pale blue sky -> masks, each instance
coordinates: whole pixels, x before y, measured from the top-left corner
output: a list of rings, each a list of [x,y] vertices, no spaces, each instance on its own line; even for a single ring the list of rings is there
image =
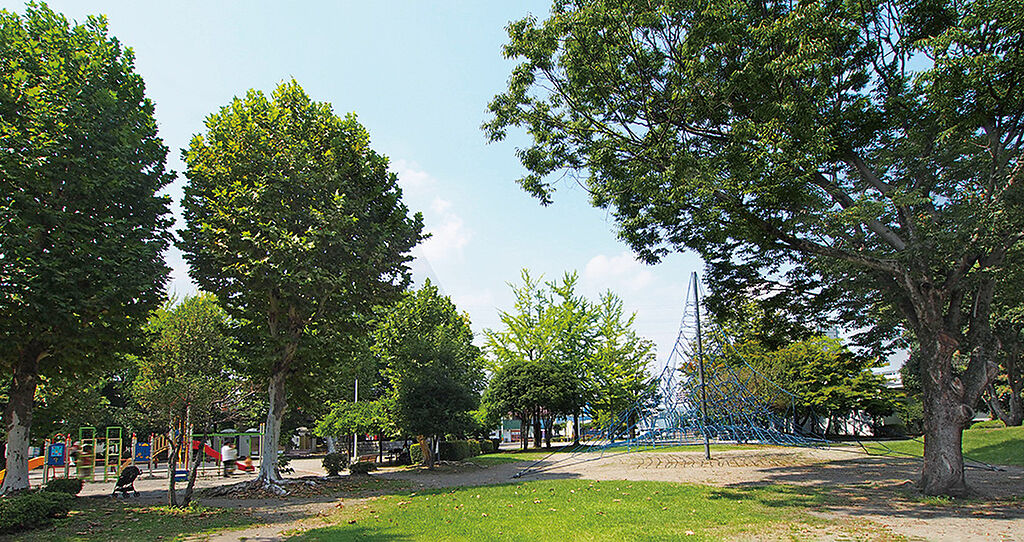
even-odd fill
[[[675,255],[653,268],[636,262],[626,245],[616,239],[614,223],[605,212],[590,207],[582,188],[561,184],[553,205],[544,209],[514,183],[524,172],[514,155],[516,141],[524,142],[522,133],[513,133],[507,142],[489,145],[479,127],[486,117],[486,104],[503,87],[513,64],[500,56],[507,23],[532,13],[540,18],[548,14],[549,2],[171,2],[62,0],[49,2],[50,7],[79,22],[90,14],[106,14],[112,34],[136,51],[136,69],[145,79],[148,94],[155,102],[160,134],[171,151],[170,168],[181,173],[180,151],[210,113],[252,88],[268,91],[284,79],[294,77],[314,100],[331,102],[339,116],[354,111],[371,135],[373,148],[391,158],[392,169],[399,174],[408,206],[423,213],[433,238],[416,250],[415,275],[419,283],[428,273],[472,320],[474,331],[499,327],[498,311],[511,309],[512,297],[507,282],[518,282],[521,267],[552,280],[573,269],[580,273],[583,292],[595,298],[601,290],[613,289],[637,315],[637,331],[657,343],[660,362],[667,356],[676,335],[689,273],[702,267],[696,255]],[[195,291],[179,253],[167,255],[174,272],[170,288],[180,294]],[[169,192],[178,204],[184,179],[180,177]],[[0,0],[2,6],[22,13],[24,5]]]

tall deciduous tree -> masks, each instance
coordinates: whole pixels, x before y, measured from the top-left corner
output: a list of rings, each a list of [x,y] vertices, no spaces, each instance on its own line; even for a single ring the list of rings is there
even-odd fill
[[[172,179],[165,169],[167,150],[157,135],[152,102],[145,97],[143,80],[134,71],[134,55],[108,34],[105,18],[90,18],[83,24],[72,24],[43,5],[29,4],[23,16],[4,10],[0,11],[0,166],[0,366],[14,375],[4,416],[7,429],[7,469],[2,492],[28,488],[27,458],[33,399],[40,373],[63,379],[76,379],[103,366],[161,302],[167,270],[161,255],[169,243],[168,200],[156,193]]]
[[[237,354],[227,315],[210,293],[183,298],[178,304],[171,302],[154,313],[146,327],[152,339],[148,352],[138,358],[138,373],[133,383],[133,391],[140,404],[165,423],[171,448],[169,455],[169,472],[174,473],[183,438],[190,443],[194,427],[207,431],[219,407],[244,393],[246,383],[232,374],[229,366],[235,363]],[[194,485],[197,462],[194,457],[183,505],[187,506]],[[168,505],[178,505],[174,476],[168,476]]]
[[[647,371],[647,366],[655,360],[654,345],[650,340],[639,337],[634,330],[635,314],[625,315],[622,300],[610,292],[606,292],[594,309],[597,316],[595,349],[591,357],[593,368],[591,372],[596,380],[593,386],[596,392],[590,402],[589,409],[593,417],[604,427],[603,422],[619,418],[635,431],[634,425],[643,409],[658,403],[652,384],[653,378]]]
[[[542,425],[550,427],[555,416],[574,415],[577,444],[579,428],[578,415],[584,410],[603,420],[613,419],[646,397],[652,399],[647,363],[652,359],[653,343],[637,336],[632,328],[635,315],[625,316],[621,299],[611,292],[605,292],[597,304],[576,293],[577,275],[568,272],[560,282],[540,282],[523,269],[521,286],[512,286],[516,301],[513,311],[500,313],[504,329],[488,331],[488,350],[494,359],[496,375],[486,403],[491,411],[514,415],[523,421],[524,443],[528,432],[526,424],[533,421],[535,445],[540,446]],[[521,395],[527,381],[537,387],[526,396]],[[528,396],[532,410],[521,406]],[[529,368],[528,364],[539,364],[537,368]]]
[[[621,0],[578,0],[556,3],[547,21],[528,18],[511,23],[505,57],[519,59],[506,92],[495,97],[485,129],[492,140],[503,139],[509,126],[525,127],[533,143],[518,153],[529,173],[520,183],[546,204],[553,190],[547,176],[565,168],[579,174],[597,206],[612,209],[623,238],[646,260],[655,261],[670,250],[692,249],[704,256],[712,284],[726,282],[745,288],[784,274],[784,292],[819,303],[818,315],[840,314],[849,321],[869,322],[876,307],[888,307],[915,336],[922,355],[926,444],[920,485],[927,494],[963,494],[966,490],[961,449],[962,432],[995,372],[990,315],[995,273],[1024,236],[1023,182],[1024,96],[1017,87],[1024,74],[1024,23],[1021,0],[811,2],[710,0],[631,2]],[[958,351],[970,360],[961,371],[951,362]]]
[[[463,433],[474,424],[471,412],[478,407],[483,379],[483,361],[479,349],[472,344],[473,336],[468,316],[459,313],[448,297],[440,295],[436,287],[428,282],[419,290],[407,293],[402,300],[386,310],[379,320],[374,335],[376,342],[375,349],[381,361],[389,385],[386,398],[395,425],[403,433],[416,436],[428,467],[432,468],[434,459],[428,437],[450,433]]]
[[[206,119],[206,132],[195,136],[184,154],[188,178],[183,205],[187,226],[182,232],[181,247],[191,267],[190,274],[205,290],[215,293],[233,317],[242,322],[241,337],[253,373],[266,383],[269,399],[258,483],[272,484],[279,479],[276,454],[290,379],[316,362],[327,371],[333,358],[324,342],[345,333],[362,333],[373,306],[395,299],[409,282],[409,252],[422,238],[422,216],[410,216],[394,174],[388,172],[388,160],[371,149],[369,135],[352,114],[343,119],[334,114],[329,104],[312,101],[294,80],[279,85],[269,98],[254,89]]]

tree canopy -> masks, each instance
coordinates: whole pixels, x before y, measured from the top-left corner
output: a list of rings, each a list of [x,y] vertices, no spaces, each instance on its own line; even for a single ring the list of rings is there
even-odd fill
[[[74,26],[44,5],[32,3],[22,16],[6,10],[0,11],[0,172],[0,366],[15,376],[5,416],[8,433],[7,471],[3,491],[27,489],[28,436],[32,421],[32,401],[40,373],[71,382],[111,361],[162,300],[167,271],[162,255],[169,243],[168,197],[156,194],[173,178],[165,169],[167,149],[157,135],[153,103],[146,97],[143,80],[135,71],[133,53],[108,33],[106,19],[96,16]]]
[[[996,270],[1004,265],[1005,254],[1024,239],[1021,150],[1024,139],[1024,95],[1015,89],[1024,69],[1024,25],[1020,0],[978,0],[955,3],[902,0],[782,2],[715,0],[635,3],[616,0],[558,1],[545,21],[529,17],[509,24],[505,57],[517,60],[506,91],[494,97],[485,129],[492,140],[502,140],[510,127],[524,127],[532,142],[517,152],[528,173],[519,183],[544,203],[552,201],[551,174],[564,170],[587,186],[595,205],[612,211],[622,237],[647,261],[655,261],[671,250],[696,250],[705,260],[714,292],[751,291],[780,296],[789,307],[808,307],[807,313],[860,325],[876,321],[879,311],[895,313],[900,326],[914,333],[930,378],[925,383],[926,442],[921,484],[928,494],[966,492],[960,438],[981,393],[995,372],[989,315]],[[951,360],[958,350],[969,358],[965,368],[955,369]]]
[[[316,364],[324,372],[337,362],[329,342],[366,332],[373,307],[395,300],[409,282],[409,252],[422,238],[422,216],[408,214],[395,174],[388,172],[388,160],[371,149],[369,135],[352,114],[340,119],[327,103],[312,101],[295,80],[281,83],[269,97],[255,89],[206,118],[206,131],[195,136],[183,154],[188,181],[182,202],[186,224],[180,245],[193,277],[202,288],[217,295],[231,316],[240,322],[239,337],[250,365],[248,373],[263,378],[268,387],[269,404],[259,480],[267,484],[278,479],[275,453],[290,382]]]
[[[633,329],[635,315],[625,316],[621,299],[610,291],[602,294],[599,302],[590,301],[576,292],[578,279],[575,273],[566,273],[561,280],[544,282],[523,269],[521,285],[512,285],[516,301],[513,311],[499,313],[504,328],[487,331],[487,350],[492,358],[495,375],[485,396],[485,404],[489,410],[519,418],[523,426],[524,448],[526,443],[527,425],[533,423],[535,444],[540,447],[542,425],[546,427],[549,440],[555,416],[574,415],[577,443],[579,435],[579,414],[586,413],[602,420],[613,419],[650,394],[650,375],[646,372],[647,365],[653,358],[653,343],[638,336]]]
[[[436,286],[427,281],[420,289],[408,293],[398,302],[384,311],[374,330],[375,350],[380,359],[388,385],[385,399],[396,427],[400,432],[418,437],[428,466],[433,467],[433,457],[427,439],[435,435],[458,434],[473,426],[472,411],[478,407],[483,380],[483,362],[480,351],[473,343],[473,336],[468,315],[459,313],[449,298],[440,294]]]

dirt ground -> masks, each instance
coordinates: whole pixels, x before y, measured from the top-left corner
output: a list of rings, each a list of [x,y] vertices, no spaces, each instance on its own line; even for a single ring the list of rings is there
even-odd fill
[[[573,478],[599,480],[640,480],[686,482],[726,487],[739,487],[778,483],[809,487],[824,491],[830,496],[824,512],[825,517],[848,518],[880,526],[882,531],[914,540],[956,541],[967,540],[1024,541],[1024,468],[1003,466],[1000,471],[971,468],[966,476],[975,495],[967,500],[946,502],[922,498],[912,485],[920,467],[919,460],[864,455],[854,448],[834,447],[826,450],[777,448],[715,452],[711,461],[704,460],[702,452],[570,454],[557,454],[539,463],[522,462],[483,467],[470,464],[444,465],[436,470],[387,468],[373,474],[373,480],[391,480],[392,488],[444,487],[506,483],[518,480]],[[325,524],[320,514],[337,506],[350,506],[360,499],[311,495],[302,497],[256,499],[200,498],[205,505],[247,508],[266,522],[256,527],[202,539],[264,541],[285,539],[288,533]],[[144,475],[137,483],[141,504],[162,502],[167,479],[147,479]],[[323,475],[318,459],[292,461],[296,477]],[[113,484],[88,484],[83,494],[109,494]],[[225,484],[227,479],[211,476],[198,480],[201,488]],[[252,476],[242,474],[229,480],[235,482]]]

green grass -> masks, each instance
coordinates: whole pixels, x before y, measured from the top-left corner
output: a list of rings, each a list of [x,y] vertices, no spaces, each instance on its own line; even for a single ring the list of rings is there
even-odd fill
[[[992,464],[1024,466],[1024,427],[982,428],[965,429],[963,436],[963,452],[967,458]],[[870,452],[885,455],[908,455],[919,457],[923,455],[923,443],[916,440],[900,440],[881,443],[864,443]]]
[[[104,498],[79,498],[68,517],[56,520],[53,526],[12,535],[12,539],[23,541],[104,541],[108,540],[161,541],[179,540],[198,534],[239,528],[259,522],[248,514],[237,510],[195,506],[184,509],[164,507],[141,507],[130,502]]]
[[[307,531],[297,538],[304,541],[377,540],[473,540],[718,540],[767,533],[793,533],[805,528],[817,529],[824,522],[805,512],[823,503],[823,497],[806,489],[778,485],[758,488],[730,489],[662,482],[559,480],[544,480],[497,486],[458,488],[452,490],[382,496],[342,509],[330,518],[336,525]]]

